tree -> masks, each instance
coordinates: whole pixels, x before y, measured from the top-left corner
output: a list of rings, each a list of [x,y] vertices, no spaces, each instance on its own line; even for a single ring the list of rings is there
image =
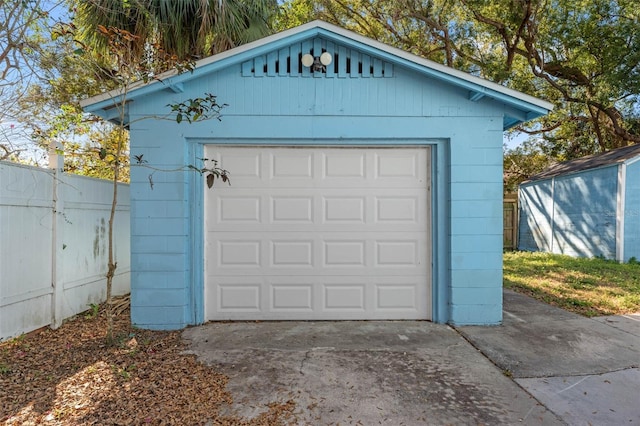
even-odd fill
[[[519,184],[552,165],[553,163],[552,157],[544,151],[543,146],[531,139],[512,149],[505,149],[504,160],[504,171],[503,175],[504,193],[510,193],[517,192]]]
[[[312,0],[290,0],[281,4],[279,13],[273,17],[272,28],[278,32],[286,30],[306,23],[317,18],[316,3]]]
[[[636,2],[625,0],[565,0],[546,3],[528,0],[518,3],[512,18],[508,23],[499,21],[500,12],[476,0],[463,2],[479,25],[499,42],[502,48],[513,60],[505,62],[504,69],[508,76],[506,82],[513,87],[553,101],[557,105],[554,112],[521,130],[530,134],[542,134],[546,142],[552,142],[560,159],[568,159],[640,142],[640,134],[634,126],[638,119],[640,84],[640,23]]]
[[[0,103],[0,123],[9,119],[13,120],[18,112],[17,104],[29,82],[36,80],[40,77],[39,71],[35,64],[43,46],[41,34],[51,21],[50,14],[51,10],[56,7],[55,3],[38,0],[5,0],[0,2]],[[17,145],[16,140],[24,136],[15,133],[16,126],[9,126],[10,132],[2,132],[0,140],[0,160],[18,157],[23,149]]]
[[[103,38],[99,36],[97,31],[98,25],[107,28],[117,28],[135,36],[131,46],[131,54],[138,62],[145,62],[147,67],[157,73],[181,63],[218,53],[241,44],[258,39],[270,33],[268,22],[277,9],[277,0],[267,0],[244,1],[236,0],[194,0],[176,1],[154,0],[75,0],[77,14],[75,22],[79,30],[79,38],[103,54],[109,54],[109,47]]]
[[[41,78],[30,84],[18,101],[16,117],[26,128],[32,141],[45,152],[52,143],[61,147],[65,154],[65,172],[106,179],[113,178],[112,155],[105,153],[113,151],[114,143],[118,138],[126,135],[119,135],[114,126],[95,117],[84,114],[79,104],[81,99],[107,91],[116,87],[117,83],[103,66],[99,66],[93,56],[87,53],[73,37],[73,28],[68,24],[59,23],[52,27],[50,37],[51,41],[44,46],[37,58],[37,65]],[[120,181],[128,181],[128,139],[123,140],[123,154],[118,161],[125,167],[120,175]]]
[[[309,17],[321,18],[452,67],[460,69],[555,103],[555,110],[546,116],[520,126],[517,130],[534,136],[532,143],[543,143],[546,153],[561,161],[640,142],[640,13],[635,0],[329,0],[293,0],[285,5],[285,11],[290,17],[302,11],[310,11]]]

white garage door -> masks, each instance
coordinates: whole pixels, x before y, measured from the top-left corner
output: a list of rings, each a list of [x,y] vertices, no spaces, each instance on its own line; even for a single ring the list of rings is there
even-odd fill
[[[206,146],[206,158],[219,159],[221,167],[230,171],[231,187],[218,182],[213,189],[205,189],[205,319],[210,320],[326,320],[349,319],[431,319],[430,156],[429,148],[235,147]]]

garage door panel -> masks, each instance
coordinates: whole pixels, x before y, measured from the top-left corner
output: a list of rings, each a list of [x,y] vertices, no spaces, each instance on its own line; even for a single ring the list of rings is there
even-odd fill
[[[215,311],[220,312],[250,312],[259,313],[262,307],[261,296],[263,285],[261,281],[253,281],[245,279],[235,280],[231,276],[218,282],[214,289],[215,293],[211,295],[208,306],[215,306]]]
[[[419,244],[417,240],[398,240],[386,241],[376,241],[375,245],[376,249],[375,264],[376,267],[417,267],[419,263],[419,258],[418,249]]]
[[[376,309],[381,310],[398,311],[411,310],[418,312],[419,308],[418,303],[418,299],[420,296],[419,285],[416,283],[412,285],[410,284],[400,285],[394,282],[389,284],[378,284],[376,287]]]
[[[256,230],[263,230],[264,224],[269,223],[269,229],[277,231],[282,227],[290,231],[289,226],[318,226],[325,230],[354,230],[353,226],[371,227],[374,231],[390,229],[398,230],[397,226],[407,225],[406,230],[422,231],[427,229],[428,223],[426,192],[416,194],[416,190],[398,189],[360,189],[358,194],[354,195],[352,190],[338,189],[326,189],[294,190],[288,189],[270,190],[270,195],[260,196],[251,195],[254,190],[231,187],[236,191],[218,191],[215,197],[211,197],[205,205],[209,231],[221,231],[246,230],[248,225]]]
[[[348,150],[333,151],[321,154],[322,158],[322,169],[324,178],[333,179],[350,179],[357,178],[363,181],[366,177],[366,165],[367,161],[365,152],[360,152]]]
[[[207,319],[427,319],[430,315],[430,193],[428,148],[381,149],[377,148],[288,148],[212,147],[207,149],[206,157],[221,159],[221,166],[232,169],[232,186],[221,185],[205,192],[206,263],[205,314]]]
[[[324,148],[320,151],[312,148],[295,149],[278,147],[269,147],[269,152],[261,153],[249,150],[229,152],[227,148],[215,149],[208,149],[206,157],[219,160],[218,166],[230,171],[233,186],[238,184],[256,187],[278,187],[301,188],[308,187],[309,181],[313,180],[315,188],[340,188],[344,184],[373,188],[413,187],[421,187],[428,179],[430,172],[428,165],[427,149],[421,148],[406,148],[402,150],[379,148],[371,152],[349,148]]]
[[[337,274],[356,275],[370,273],[372,268],[378,273],[396,275],[411,274],[427,274],[429,267],[426,257],[429,250],[425,240],[416,237],[416,232],[379,233],[374,237],[355,234],[349,236],[342,232],[327,232],[320,234],[312,232],[270,232],[256,240],[256,232],[220,232],[211,234],[207,243],[208,267],[218,270],[225,274],[250,274],[273,275],[297,273],[304,270],[315,275],[328,275]]]
[[[286,224],[303,222],[306,223],[314,223],[314,197],[310,196],[280,195],[270,197],[270,222],[276,224]]]
[[[217,266],[222,268],[227,267],[231,267],[254,268],[259,267],[264,263],[261,261],[262,245],[262,241],[253,239],[243,240],[217,240],[217,248],[213,253],[217,258]]]
[[[273,180],[286,182],[303,180],[308,181],[314,178],[314,154],[306,150],[288,150],[285,152],[279,152],[278,155],[269,155],[271,165],[270,169],[271,173],[270,176]]]
[[[415,225],[419,225],[420,221],[424,222],[424,212],[420,212],[420,208],[421,202],[420,197],[412,196],[402,196],[392,195],[390,196],[379,196],[375,197],[375,209],[371,210],[375,212],[375,222],[379,224],[387,222],[391,222],[395,223],[400,222],[402,223],[407,222]]]
[[[426,162],[426,158],[422,155],[422,151],[413,151],[407,150],[401,152],[399,151],[375,153],[375,178],[377,181],[386,180],[391,180],[401,178],[411,178],[419,181],[426,179],[426,169],[419,166],[420,162]]]
[[[361,312],[363,315],[366,311],[366,291],[367,285],[364,281],[359,283],[325,283],[323,286],[323,311],[328,312]]]
[[[366,220],[365,215],[366,197],[357,196],[359,197],[341,195],[343,196],[336,196],[322,197],[322,202],[323,206],[322,213],[322,221],[327,224],[336,223],[343,223],[347,222],[351,224],[355,223],[360,224],[365,224]]]
[[[245,150],[241,151],[230,152],[226,151],[222,152],[218,151],[210,152],[209,158],[217,160],[220,167],[233,172],[233,177],[240,179],[249,179],[255,181],[262,179],[262,171],[263,167],[262,162],[262,155],[258,152]],[[210,163],[206,163],[206,165],[210,165]]]
[[[216,207],[218,220],[220,224],[244,223],[259,223],[263,221],[261,219],[262,205],[261,197],[251,196],[243,196],[240,194],[221,197]]]
[[[211,276],[207,278],[211,285],[207,292],[207,317],[211,319],[241,319],[256,320],[295,319],[302,315],[307,319],[327,319],[327,315],[336,318],[361,319],[423,319],[428,297],[422,277],[399,277],[381,276],[364,278],[359,276],[347,277],[328,276],[324,277],[293,276],[279,277],[239,277]]]
[[[270,300],[270,307],[269,311],[274,312],[284,311],[291,312],[302,312],[308,314],[314,311],[313,283],[303,284],[295,284],[271,283],[270,288],[271,297]]]
[[[342,238],[332,240],[330,238],[322,241],[323,262],[323,266],[326,272],[327,268],[336,267],[342,268],[347,267],[351,268],[356,267],[361,269],[367,267],[367,240],[355,239],[349,240]]]
[[[270,255],[271,263],[268,265],[273,268],[300,267],[314,267],[314,246],[316,245],[313,240],[290,240],[271,240]]]

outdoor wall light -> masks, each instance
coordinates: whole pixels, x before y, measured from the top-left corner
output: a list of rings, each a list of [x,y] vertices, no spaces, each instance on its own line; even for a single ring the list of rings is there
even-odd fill
[[[310,68],[315,72],[321,72],[326,70],[326,66],[332,63],[332,55],[327,52],[323,52],[319,57],[315,57],[312,55],[307,53],[302,56],[301,61],[303,66]]]

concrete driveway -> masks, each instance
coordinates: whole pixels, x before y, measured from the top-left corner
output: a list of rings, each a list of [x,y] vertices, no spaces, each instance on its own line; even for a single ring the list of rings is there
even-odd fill
[[[189,350],[230,378],[228,389],[233,395],[235,405],[225,408],[229,413],[252,417],[266,410],[265,405],[275,401],[293,400],[297,405],[297,423],[307,425],[555,425],[640,425],[640,315],[585,318],[539,302],[520,294],[504,291],[504,324],[497,327],[451,327],[424,321],[261,322],[211,323],[185,330],[183,336],[189,343]]]
[[[271,402],[293,400],[298,406],[297,424],[329,425],[416,425],[420,424],[439,425],[509,425],[518,424],[547,425],[562,424],[555,416],[501,371],[449,326],[414,321],[311,322],[213,323],[186,330],[182,336],[189,341],[190,349],[202,361],[213,366],[230,378],[228,389],[234,397],[234,406],[226,408],[229,413],[252,417],[265,410],[265,405]]]
[[[569,425],[640,425],[640,314],[587,318],[544,304],[524,295],[509,291],[504,291],[504,324],[498,328],[480,327],[458,327],[459,331],[501,369],[509,372],[514,380]]]

